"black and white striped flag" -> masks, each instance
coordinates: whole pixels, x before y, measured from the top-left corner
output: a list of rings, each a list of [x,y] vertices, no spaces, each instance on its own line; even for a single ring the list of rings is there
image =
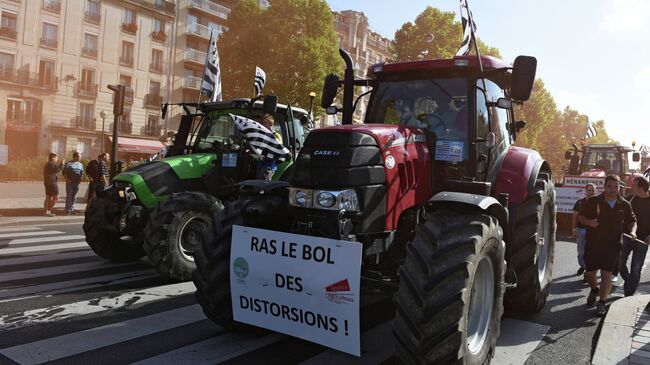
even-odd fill
[[[212,29],[209,48],[204,69],[204,74],[201,86],[201,93],[209,97],[209,101],[222,101],[222,93],[220,71],[219,58],[217,46],[217,37]]]
[[[266,158],[277,160],[281,162],[291,157],[290,151],[278,141],[273,132],[254,120],[231,114],[230,115],[237,128],[244,136],[246,140],[257,154]]]
[[[471,12],[468,7],[466,0],[460,0],[460,9],[461,19],[463,30],[463,40],[461,45],[456,54],[456,56],[464,56],[469,54],[471,47],[473,38],[477,28],[473,20],[473,16]]]
[[[587,126],[583,140],[584,139],[586,139],[594,137],[597,135],[597,132],[595,127],[591,121],[589,119],[587,122]]]
[[[260,67],[256,66],[256,69],[254,82],[255,96],[259,96],[266,83],[266,75],[265,73]]]

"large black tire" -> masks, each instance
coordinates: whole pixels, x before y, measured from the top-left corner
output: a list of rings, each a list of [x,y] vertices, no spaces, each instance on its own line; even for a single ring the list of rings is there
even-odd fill
[[[161,203],[150,212],[148,222],[144,229],[144,248],[152,264],[160,274],[173,279],[183,281],[190,280],[195,269],[194,253],[199,247],[203,231],[207,225],[211,224],[210,212],[222,210],[223,206],[215,197],[201,192],[184,192],[174,194],[167,200]]]
[[[426,221],[416,227],[415,239],[407,245],[407,256],[399,272],[400,280],[398,290],[395,295],[396,315],[393,321],[393,332],[396,338],[396,356],[403,364],[444,364],[451,363],[476,364],[487,364],[492,358],[500,328],[500,321],[503,310],[505,259],[505,245],[502,239],[502,230],[496,218],[483,214],[438,212],[426,217]]]
[[[142,245],[143,238],[142,235],[130,236],[121,236],[116,227],[121,213],[111,200],[105,197],[96,197],[89,205],[85,213],[85,217],[83,228],[87,243],[96,254],[111,261],[122,262],[129,262],[138,260],[145,255]]]
[[[205,315],[215,323],[229,330],[239,329],[244,325],[233,320],[229,266],[231,246],[232,230],[233,225],[244,225],[240,201],[226,203],[222,211],[212,214],[212,224],[204,232],[200,250],[195,254],[196,268],[193,274],[193,280],[197,290],[195,294],[197,301],[201,306]]]
[[[508,310],[524,313],[535,313],[542,309],[546,302],[549,292],[552,279],[552,270],[554,258],[556,223],[555,193],[548,174],[540,174],[533,189],[525,200],[517,209],[514,225],[512,241],[511,254],[510,265],[513,265],[517,278],[517,287],[507,290],[505,297],[505,305]]]

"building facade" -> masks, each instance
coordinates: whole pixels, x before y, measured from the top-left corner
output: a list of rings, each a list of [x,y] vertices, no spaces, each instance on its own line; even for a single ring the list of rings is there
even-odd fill
[[[9,159],[14,160],[46,155],[50,151],[66,157],[76,150],[85,158],[95,157],[101,150],[109,150],[113,121],[113,93],[107,88],[109,84],[123,84],[127,86],[124,114],[118,119],[120,134],[128,144],[120,145],[119,152],[145,155],[161,145],[159,141],[167,131],[160,118],[161,101],[170,97],[172,78],[171,56],[174,46],[171,34],[177,9],[172,1],[158,0],[0,0],[0,143],[9,145]]]
[[[374,64],[387,61],[391,58],[390,47],[392,41],[371,30],[369,26],[368,19],[363,12],[351,10],[346,10],[338,12],[334,12],[335,20],[334,26],[339,38],[340,47],[349,53],[354,64],[355,74],[356,78],[365,78],[369,67]],[[363,100],[358,106],[354,114],[355,121],[361,121],[365,113],[367,104],[367,100]],[[364,87],[356,90],[358,95],[366,91]]]

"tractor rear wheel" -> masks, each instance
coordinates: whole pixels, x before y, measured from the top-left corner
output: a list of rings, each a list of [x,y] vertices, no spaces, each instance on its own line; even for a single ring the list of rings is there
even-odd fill
[[[217,324],[229,330],[235,330],[245,325],[234,321],[231,296],[230,275],[230,256],[232,232],[233,225],[244,225],[240,201],[225,204],[224,209],[212,215],[212,224],[204,232],[201,242],[201,249],[195,253],[196,267],[192,277],[197,290],[195,294],[197,300],[206,316]]]
[[[510,265],[513,265],[517,278],[517,287],[506,291],[505,305],[508,310],[525,313],[539,312],[545,304],[549,293],[552,276],[552,269],[554,258],[556,223],[556,213],[554,189],[548,174],[540,174],[533,190],[522,204],[518,207],[515,218],[512,242],[512,255]]]
[[[393,332],[396,338],[396,356],[403,364],[436,364],[443,363],[486,364],[492,358],[499,333],[503,304],[505,263],[505,246],[502,240],[502,230],[496,218],[483,214],[460,214],[448,212],[437,212],[427,217],[425,222],[416,227],[415,238],[408,244],[406,259],[399,271],[400,283],[395,295],[396,315],[393,321]]]
[[[86,241],[93,251],[98,255],[109,260],[119,262],[129,262],[138,260],[145,255],[142,245],[143,238],[141,234],[134,236],[123,236],[117,229],[117,222],[119,221],[121,212],[110,199],[103,197],[96,197],[89,205],[85,213],[85,217],[83,228],[86,237]]]
[[[167,277],[182,281],[190,280],[195,267],[194,254],[199,247],[199,243],[205,227],[210,224],[210,211],[223,209],[221,204],[215,197],[199,192],[175,193],[167,200],[159,204],[149,215],[149,220],[144,229],[144,248],[151,262],[158,272]]]

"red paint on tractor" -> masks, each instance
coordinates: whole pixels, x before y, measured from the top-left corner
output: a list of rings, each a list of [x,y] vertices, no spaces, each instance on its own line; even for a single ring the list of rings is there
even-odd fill
[[[535,166],[542,158],[538,152],[524,148],[512,146],[507,152],[502,165],[497,176],[495,191],[496,196],[501,193],[509,193],[509,202],[516,203],[522,203],[528,194],[528,184]]]

